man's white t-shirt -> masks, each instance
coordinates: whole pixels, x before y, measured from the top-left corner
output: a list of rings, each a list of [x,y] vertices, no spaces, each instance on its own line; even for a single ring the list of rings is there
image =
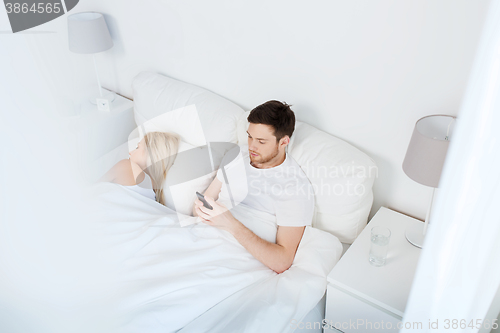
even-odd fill
[[[218,200],[229,208],[242,204],[255,209],[275,215],[277,226],[304,226],[311,225],[314,211],[314,198],[312,186],[307,177],[295,160],[288,153],[283,163],[273,168],[261,169],[251,166],[248,146],[233,147],[240,152],[231,151],[226,154],[217,173],[217,177],[223,184]],[[233,156],[237,156],[231,161],[226,161]]]

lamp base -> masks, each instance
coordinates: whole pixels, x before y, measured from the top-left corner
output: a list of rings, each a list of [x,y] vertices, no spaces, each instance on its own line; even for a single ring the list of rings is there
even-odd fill
[[[117,95],[113,92],[106,92],[105,94],[104,92],[102,97],[98,95],[99,96],[93,96],[89,98],[90,103],[94,104],[92,105],[97,105],[97,99],[105,99],[109,101],[110,103],[113,102],[116,96]]]
[[[423,234],[424,224],[425,223],[419,223],[407,229],[406,230],[405,235],[408,242],[415,246],[422,249],[422,245],[424,241],[425,235]]]

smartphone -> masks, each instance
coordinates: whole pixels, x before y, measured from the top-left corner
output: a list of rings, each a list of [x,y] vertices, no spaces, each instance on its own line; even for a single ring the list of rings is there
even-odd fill
[[[213,207],[206,201],[205,196],[198,192],[196,192],[196,194],[198,198],[201,202],[203,202],[204,207],[208,209],[213,210]]]

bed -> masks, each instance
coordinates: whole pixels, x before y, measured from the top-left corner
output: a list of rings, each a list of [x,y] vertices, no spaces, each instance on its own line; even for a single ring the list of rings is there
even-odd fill
[[[182,138],[178,156],[167,178],[166,207],[116,184],[100,183],[92,189],[96,215],[109,248],[109,258],[119,264],[116,288],[120,306],[116,316],[120,319],[120,332],[146,332],[322,332],[321,325],[325,309],[326,277],[346,248],[359,234],[366,224],[373,200],[372,186],[377,171],[372,159],[351,145],[302,122],[298,122],[287,151],[304,171],[313,185],[316,205],[312,226],[306,227],[293,264],[287,271],[277,274],[256,260],[226,232],[198,223],[183,227],[182,223],[188,220],[195,191],[203,192],[214,177],[222,156],[231,148],[246,143],[247,115],[239,106],[205,89],[152,72],[142,72],[133,79],[134,116],[137,127],[125,142],[91,164],[94,174],[102,174],[118,161],[128,157],[128,152],[145,133],[158,130],[176,132]],[[244,220],[255,219],[257,212],[235,211],[234,215]],[[191,163],[195,151],[198,163]]]

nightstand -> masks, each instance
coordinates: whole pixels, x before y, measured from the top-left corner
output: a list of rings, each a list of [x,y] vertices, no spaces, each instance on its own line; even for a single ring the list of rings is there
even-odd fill
[[[102,167],[96,167],[96,161],[120,147],[125,145],[128,141],[130,133],[136,128],[134,117],[133,101],[117,94],[115,99],[110,105],[110,111],[102,111],[98,110],[97,106],[87,101],[82,102],[80,116],[72,118],[70,126],[77,138],[77,147],[80,163],[86,179],[90,182],[96,181],[103,173]]]
[[[398,332],[396,328],[402,319],[421,250],[408,242],[405,237],[405,230],[410,227],[423,222],[383,207],[376,214],[343,256],[328,276],[327,298],[326,305],[325,332]],[[391,229],[391,235],[386,263],[383,267],[372,266],[368,260],[370,245],[370,233],[373,226],[383,226]]]

